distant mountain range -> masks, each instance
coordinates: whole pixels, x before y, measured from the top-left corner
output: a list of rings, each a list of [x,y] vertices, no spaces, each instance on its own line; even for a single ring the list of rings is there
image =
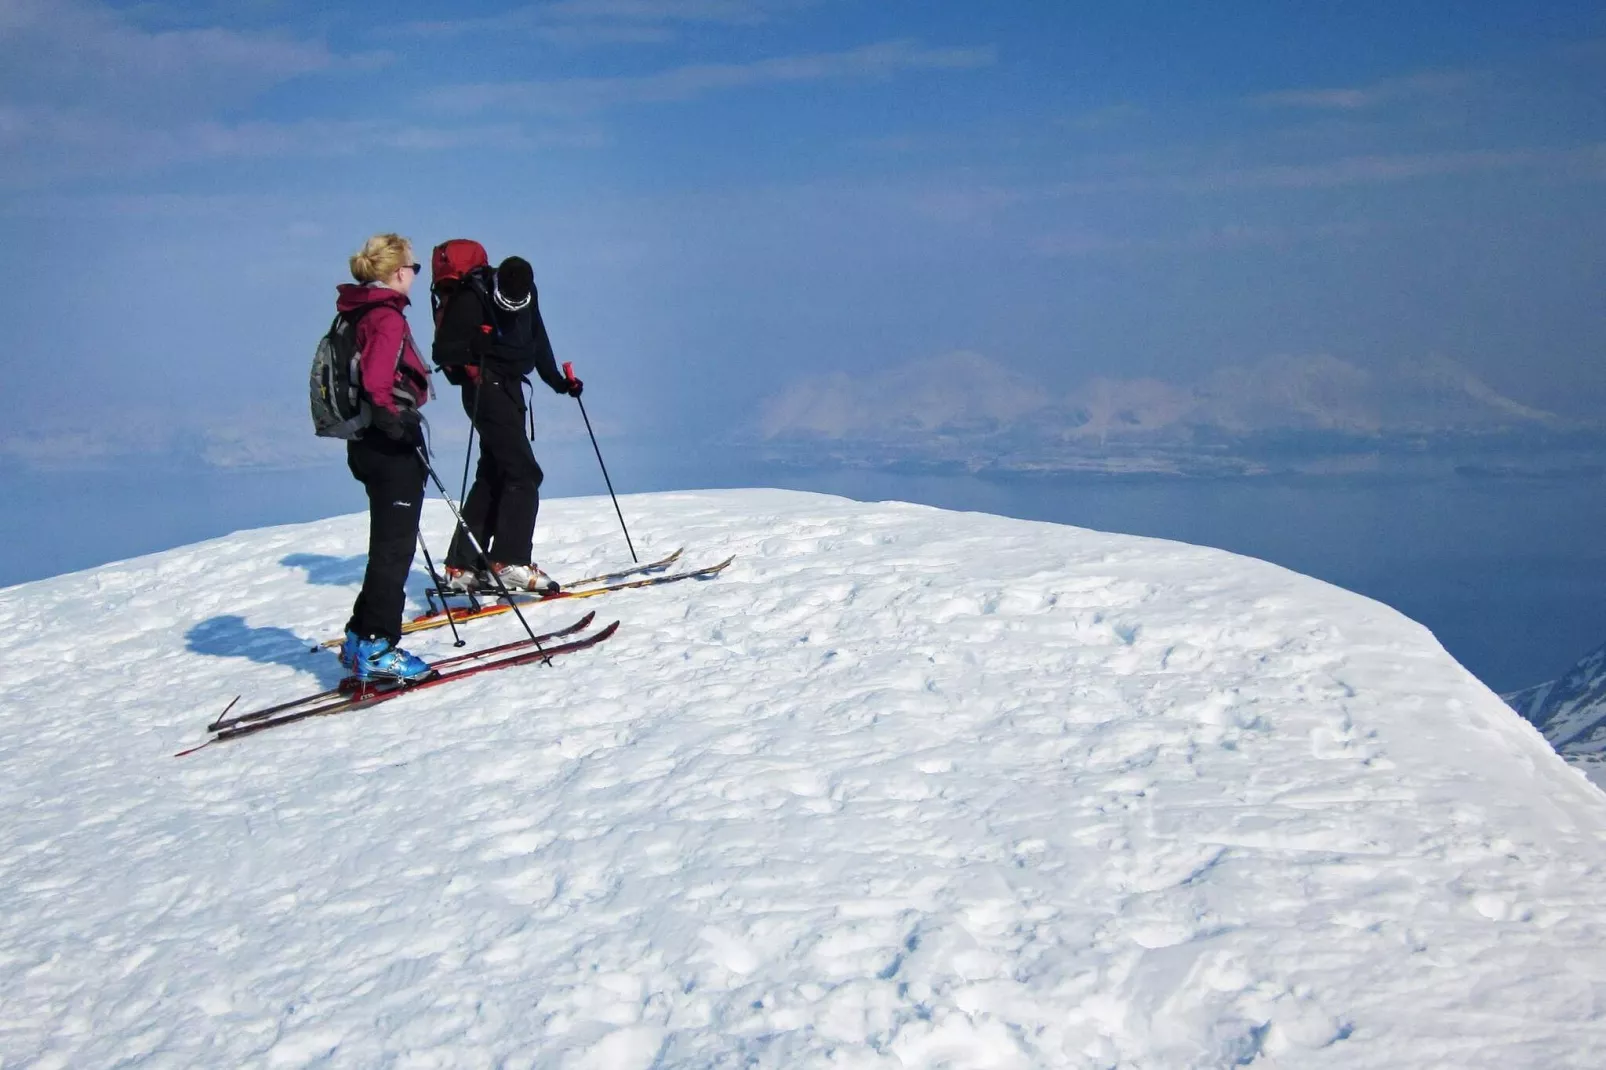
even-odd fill
[[[1501,696],[1520,714],[1539,729],[1558,752],[1572,764],[1582,769],[1597,783],[1606,788],[1606,644],[1582,659],[1560,679]]]
[[[1518,448],[1528,456],[1527,468],[1576,468],[1580,458],[1545,455],[1606,448],[1603,428],[1573,421],[1508,398],[1453,361],[1438,356],[1375,372],[1329,356],[1281,357],[1221,368],[1193,386],[1152,379],[1095,379],[1062,396],[978,353],[958,352],[862,377],[835,375],[794,384],[766,401],[754,431],[775,459],[818,454],[844,463],[928,466],[1023,473],[1086,470],[1199,474],[1329,470],[1340,456],[1350,458],[1336,470],[1351,470],[1357,457],[1400,458],[1437,452],[1442,462],[1474,474],[1504,474],[1510,458],[1493,457]]]

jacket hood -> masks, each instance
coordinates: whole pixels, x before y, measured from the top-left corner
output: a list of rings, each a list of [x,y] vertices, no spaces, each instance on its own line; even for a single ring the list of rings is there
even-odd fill
[[[403,310],[411,303],[408,296],[387,287],[348,283],[337,285],[337,311],[344,313],[380,305],[389,305],[399,311]]]

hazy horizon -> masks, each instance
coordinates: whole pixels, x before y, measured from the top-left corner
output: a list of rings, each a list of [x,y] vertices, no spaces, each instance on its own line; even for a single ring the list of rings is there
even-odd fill
[[[0,14],[0,240],[20,269],[0,292],[0,343],[9,371],[0,454],[99,454],[163,434],[230,439],[292,454],[305,449],[304,370],[350,253],[373,231],[401,230],[419,249],[461,235],[533,260],[558,357],[574,361],[615,428],[696,444],[743,424],[759,404],[797,380],[837,374],[859,383],[890,367],[966,350],[1061,394],[1095,378],[1197,382],[1225,367],[1320,354],[1376,374],[1431,357],[1452,359],[1514,402],[1581,420],[1606,407],[1605,333],[1606,11],[1586,2],[1405,7],[1373,1],[1320,10],[1261,3],[1207,11],[1144,3],[1108,8],[823,0],[486,3],[465,18],[416,1],[329,9],[301,0],[246,5],[14,0]],[[431,334],[421,292],[411,319],[422,340]]]

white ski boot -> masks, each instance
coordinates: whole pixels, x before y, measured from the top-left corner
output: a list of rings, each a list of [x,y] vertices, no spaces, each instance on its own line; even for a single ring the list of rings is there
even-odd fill
[[[459,568],[448,565],[444,571],[443,584],[446,593],[461,594],[469,594],[492,585],[474,570]]]
[[[498,578],[509,591],[530,592],[545,595],[555,594],[561,589],[560,585],[536,565],[500,564],[493,563],[492,568]]]

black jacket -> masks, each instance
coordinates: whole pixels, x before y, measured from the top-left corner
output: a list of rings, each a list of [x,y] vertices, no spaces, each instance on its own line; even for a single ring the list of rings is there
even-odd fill
[[[505,376],[526,377],[533,371],[557,393],[568,393],[567,380],[561,375],[538,305],[538,295],[533,289],[529,305],[515,313],[496,307],[483,281],[470,278],[449,296],[433,341],[432,360],[442,368],[483,363],[487,370]]]

